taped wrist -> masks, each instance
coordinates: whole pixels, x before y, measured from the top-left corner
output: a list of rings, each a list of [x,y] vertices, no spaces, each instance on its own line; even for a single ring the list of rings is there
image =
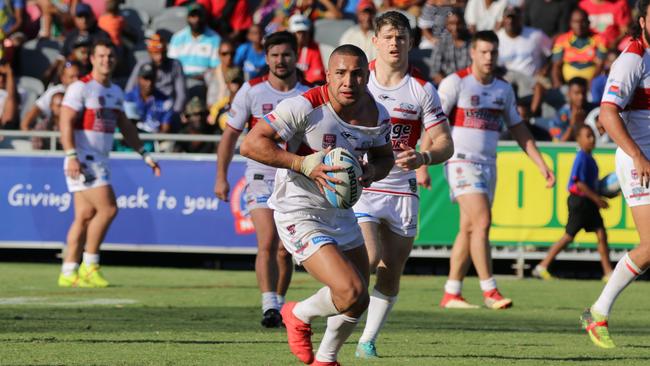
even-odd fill
[[[319,165],[323,163],[323,160],[326,155],[324,151],[319,151],[306,156],[302,160],[300,167],[300,172],[306,176],[309,177],[314,169]]]

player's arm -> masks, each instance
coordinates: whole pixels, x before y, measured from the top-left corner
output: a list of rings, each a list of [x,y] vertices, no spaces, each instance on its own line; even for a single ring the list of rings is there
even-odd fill
[[[81,166],[77,158],[77,153],[75,149],[74,130],[74,122],[77,117],[77,111],[67,106],[62,106],[61,108],[59,120],[59,128],[61,136],[61,143],[68,159],[65,174],[73,179],[77,179],[80,173]]]
[[[532,135],[527,127],[524,123],[519,123],[509,128],[509,129],[512,136],[518,143],[521,148],[531,159],[537,166],[547,183],[545,187],[550,188],[555,184],[555,176],[545,163]]]
[[[138,131],[134,124],[127,119],[124,113],[120,111],[117,123],[127,145],[137,151],[142,157],[145,163],[152,168],[155,176],[160,176],[161,172],[160,168],[156,161],[144,150],[143,144],[138,135]]]
[[[369,187],[373,182],[381,180],[387,176],[395,163],[394,155],[392,149],[392,144],[389,143],[384,145],[370,148],[367,154],[367,162],[362,162],[363,175],[359,179],[363,187]]]
[[[586,197],[592,201],[600,208],[608,208],[609,206],[607,202],[603,199],[595,192],[585,183],[581,181],[576,181],[576,185],[580,190],[580,191],[584,193]]]
[[[228,202],[228,199],[230,188],[227,178],[228,174],[228,169],[233,157],[236,144],[241,132],[226,124],[226,127],[219,142],[217,152],[217,171],[214,192],[217,197],[224,202]]]
[[[429,174],[428,167],[427,165],[423,165],[416,169],[416,181],[418,185],[426,189],[431,189],[431,178]],[[421,152],[429,149],[432,143],[431,138],[427,132],[422,137],[420,148]]]
[[[277,144],[285,141],[276,130],[267,123],[260,121],[245,137],[240,147],[240,151],[241,155],[266,165],[278,168],[287,169],[303,174],[313,180],[317,185],[322,193],[326,189],[334,191],[327,183],[329,181],[336,184],[343,183],[339,180],[328,176],[326,172],[337,171],[343,168],[339,166],[328,166],[323,164],[323,158],[331,149],[322,150],[307,156],[300,156],[281,149]]]

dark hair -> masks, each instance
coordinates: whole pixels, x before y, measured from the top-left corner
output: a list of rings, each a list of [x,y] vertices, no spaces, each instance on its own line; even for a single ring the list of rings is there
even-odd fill
[[[583,123],[579,125],[578,130],[576,134],[576,138],[578,136],[583,129],[587,129],[592,132],[593,135],[594,131],[593,129],[590,125]]]
[[[297,40],[295,35],[287,31],[279,31],[271,34],[266,37],[263,42],[265,53],[268,53],[270,49],[274,46],[284,44],[289,44],[289,45],[297,56],[298,51]]]
[[[642,35],[642,29],[639,23],[639,18],[646,18],[648,6],[650,6],[650,0],[639,0],[637,3],[638,16],[636,20],[632,25],[629,32],[632,37],[636,39],[641,39]]]
[[[336,48],[330,55],[330,59],[336,55],[342,55],[355,56],[361,58],[361,64],[367,67],[368,61],[365,52],[358,47],[354,45],[350,44],[345,44]]]
[[[407,17],[401,13],[396,11],[389,11],[382,14],[375,19],[375,34],[377,34],[382,27],[387,26],[391,26],[395,28],[401,28],[407,30],[410,36],[411,29],[410,27],[410,23]]]
[[[222,38],[220,42],[219,48],[223,45],[229,45],[234,49],[236,49],[237,48],[235,42],[229,38]]]
[[[494,31],[490,30],[486,30],[484,31],[479,31],[474,34],[471,39],[471,47],[475,49],[477,41],[482,41],[489,42],[498,47],[499,43],[499,41],[498,37]]]
[[[101,46],[102,47],[110,48],[111,49],[115,52],[115,46],[109,39],[99,38],[93,42],[92,47],[91,45],[90,55],[94,55],[96,48]]]
[[[569,88],[574,85],[580,86],[586,90],[588,85],[588,84],[587,80],[581,77],[572,77],[568,82],[568,84]]]

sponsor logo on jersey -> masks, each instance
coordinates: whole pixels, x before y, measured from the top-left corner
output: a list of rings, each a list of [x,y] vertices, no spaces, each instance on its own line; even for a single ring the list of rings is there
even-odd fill
[[[637,180],[638,178],[638,174],[636,169],[632,169],[631,171],[631,175],[632,179],[633,179]]]
[[[411,192],[416,193],[417,191],[417,181],[415,178],[412,178],[408,179],[409,188]]]
[[[457,167],[456,169],[456,173],[458,176],[462,176],[463,172],[463,171],[462,167]]]
[[[607,93],[609,95],[619,98],[623,98],[622,91],[621,91],[619,86],[615,85],[611,85],[608,90]]]
[[[505,102],[503,98],[497,97],[494,102],[494,104],[500,106],[504,106]]]
[[[478,106],[480,103],[480,96],[478,95],[472,95],[471,98],[470,102],[472,106]]]
[[[417,111],[415,106],[408,103],[400,103],[399,107],[394,108],[393,111],[402,113],[406,115],[416,115]]]
[[[300,254],[309,246],[309,242],[303,243],[299,241],[294,243],[293,243],[295,248],[296,248],[295,252],[298,254]]]
[[[388,95],[384,94],[381,94],[377,97],[382,101],[394,101],[395,99]]]
[[[335,148],[336,144],[337,136],[334,134],[324,134],[322,140],[322,148],[325,149],[329,147]]]
[[[296,225],[294,224],[292,224],[286,227],[286,228],[290,235],[293,236],[296,234]]]
[[[332,237],[324,235],[319,235],[321,236],[316,236],[312,238],[311,238],[310,242],[316,245],[323,243],[330,243],[337,244],[337,241]]]
[[[257,196],[255,200],[256,203],[267,203],[270,197],[270,195],[259,195],[261,196]]]
[[[487,186],[485,182],[478,182],[474,184],[475,189],[476,188],[483,189],[487,189]]]
[[[269,103],[268,103],[262,105],[262,113],[265,114],[270,113],[273,109],[273,104]]]

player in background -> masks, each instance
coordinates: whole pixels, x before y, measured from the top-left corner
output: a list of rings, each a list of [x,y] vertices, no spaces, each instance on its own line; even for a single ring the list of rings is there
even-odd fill
[[[376,270],[376,283],[370,295],[370,300],[365,328],[356,350],[357,357],[366,358],[378,357],[375,346],[375,341],[397,298],[402,271],[412,248],[417,229],[419,201],[417,191],[415,168],[443,162],[453,155],[453,144],[447,119],[442,109],[435,86],[420,77],[409,65],[408,53],[412,43],[409,21],[404,15],[390,10],[377,18],[373,43],[377,51],[377,59],[371,62],[368,89],[377,101],[387,108],[391,116],[391,140],[396,163],[387,177],[365,189],[354,209],[363,234],[369,258],[370,270]],[[433,144],[428,151],[414,151],[423,131],[431,137]]]
[[[126,117],[123,110],[124,94],[120,87],[110,81],[116,62],[115,48],[109,41],[99,40],[92,47],[90,57],[92,68],[91,73],[69,85],[65,93],[60,114],[61,142],[65,151],[64,171],[68,190],[73,193],[74,205],[74,220],[67,234],[67,247],[58,284],[62,287],[107,287],[109,284],[100,271],[99,260],[100,246],[109,227],[117,213],[115,194],[110,184],[109,153],[112,147],[114,130],[118,126],[128,145],[140,153],[146,164],[152,168],[156,176],[160,176],[160,167],[144,150],[136,128]],[[83,260],[80,267],[79,262],[83,249]]]
[[[288,32],[276,32],[265,38],[264,45],[269,73],[245,83],[235,96],[228,117],[228,122],[217,150],[217,172],[214,191],[217,197],[225,202],[229,200],[228,168],[233,156],[237,140],[248,122],[250,130],[266,114],[271,112],[282,100],[304,93],[309,88],[299,82],[296,66],[297,44],[295,36]],[[264,327],[279,327],[282,321],[280,311],[292,276],[293,264],[291,256],[280,246],[273,218],[273,211],[267,206],[267,201],[273,191],[276,169],[248,159],[245,177],[247,183],[244,192],[247,209],[250,213],[257,235],[258,249],[255,265],[258,286],[262,294],[262,311],[263,315],[261,323]]]
[[[600,121],[608,134],[618,146],[615,158],[617,174],[623,195],[631,211],[640,239],[639,245],[625,255],[618,263],[596,302],[582,314],[581,321],[594,344],[603,348],[614,348],[615,344],[609,335],[608,320],[614,302],[624,289],[650,266],[650,173],[650,95],[648,91],[650,87],[650,56],[648,46],[650,39],[649,0],[641,0],[637,3],[639,17],[633,30],[633,40],[612,65],[601,104]]]
[[[303,363],[315,365],[338,365],[337,358],[338,351],[354,329],[360,317],[368,306],[368,258],[362,234],[352,209],[336,209],[326,200],[323,193],[325,189],[333,190],[328,183],[341,183],[338,179],[328,176],[327,172],[341,169],[322,164],[323,158],[332,147],[343,147],[358,158],[367,153],[367,163],[363,164],[363,174],[359,181],[366,187],[387,175],[395,162],[390,143],[390,124],[388,112],[367,92],[368,62],[364,52],[356,46],[344,45],[334,50],[329,60],[326,85],[312,89],[303,95],[285,100],[270,114],[248,134],[241,147],[242,154],[264,164],[281,168],[277,173],[275,190],[268,204],[274,209],[275,222],[284,246],[311,275],[325,286],[312,296],[300,302],[287,302],[282,309],[282,317],[287,329],[288,342],[291,350]],[[311,321],[318,317],[328,317],[326,330],[317,353],[313,354],[311,339]],[[287,151],[280,148],[277,144],[287,142]]]
[[[491,210],[496,184],[496,149],[502,124],[508,127],[512,136],[535,164],[546,181],[548,189],[554,185],[555,177],[544,161],[530,132],[517,112],[514,92],[508,83],[495,77],[494,71],[498,58],[498,38],[493,31],[480,31],[472,37],[470,52],[472,63],[469,67],[446,77],[441,83],[438,90],[444,111],[450,118],[455,151],[453,156],[445,165],[446,177],[450,186],[451,198],[460,205],[459,231],[454,243],[450,259],[450,272],[445,287],[445,294],[439,306],[446,308],[476,308],[461,297],[462,283],[470,264],[470,257],[478,274],[485,306],[492,309],[503,309],[512,306],[512,300],[503,297],[498,290],[496,281],[493,276],[489,236],[491,221]],[[426,138],[421,149],[427,149],[429,142]]]

